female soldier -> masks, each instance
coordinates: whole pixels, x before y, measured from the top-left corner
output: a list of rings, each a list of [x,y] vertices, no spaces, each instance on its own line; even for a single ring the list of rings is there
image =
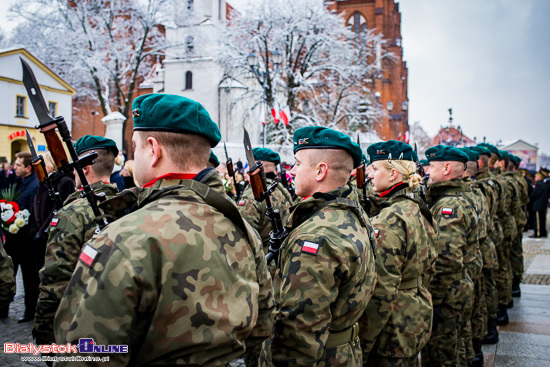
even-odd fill
[[[363,359],[369,366],[418,366],[418,354],[429,338],[432,322],[432,305],[431,296],[428,290],[429,274],[433,272],[437,250],[437,237],[432,225],[432,217],[426,205],[416,192],[421,179],[416,172],[415,155],[410,145],[397,141],[388,141],[371,145],[367,150],[373,170],[369,174],[375,195],[370,198],[372,202],[370,215],[376,238],[376,265],[378,280],[374,293],[360,321],[360,331]]]

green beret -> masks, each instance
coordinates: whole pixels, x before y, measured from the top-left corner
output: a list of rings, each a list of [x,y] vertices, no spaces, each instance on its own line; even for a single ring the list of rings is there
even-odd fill
[[[424,160],[419,160],[418,163],[419,166],[428,166],[429,164],[428,160],[426,159],[422,159]]]
[[[74,144],[74,148],[78,156],[88,151],[99,149],[105,149],[113,152],[115,158],[119,152],[115,142],[111,139],[102,137],[100,136],[86,135],[78,139]]]
[[[217,124],[213,122],[208,113],[201,104],[190,99],[178,95],[162,94],[148,94],[136,97],[132,105],[132,112],[134,124],[134,130],[151,131],[162,131],[180,133],[197,134],[207,139],[210,143],[211,147],[215,147],[221,139],[221,135]]]
[[[499,159],[504,159],[506,158],[510,160],[511,156],[511,155],[508,151],[500,150],[499,151]]]
[[[483,147],[487,149],[492,153],[499,155],[499,151],[500,152],[495,146],[488,143],[481,143],[477,146]]]
[[[212,150],[211,150],[209,159],[209,163],[211,163],[215,167],[219,166],[220,162],[219,160]]]
[[[511,155],[511,158],[510,158],[515,165],[519,166],[521,161],[521,158],[515,155]]]
[[[354,167],[360,166],[362,153],[360,146],[352,141],[350,137],[338,131],[324,127],[314,126],[310,126],[301,128],[295,131],[293,137],[294,149],[294,153],[302,149],[312,148],[317,149],[343,149],[350,153],[354,162]]]
[[[252,150],[255,160],[260,161],[264,161],[271,162],[277,165],[281,162],[279,154],[268,148],[255,148]]]
[[[371,163],[370,162],[367,158],[364,153],[362,153],[361,159],[362,163],[363,161],[366,167],[367,166]]]
[[[410,145],[400,141],[390,140],[386,142],[381,142],[375,143],[371,145],[367,148],[367,153],[371,162],[382,160],[405,160],[414,161],[415,156],[417,158],[416,154]]]
[[[413,149],[412,156],[412,161],[416,163],[418,163],[419,160],[418,155]]]
[[[454,147],[441,145],[436,145],[426,150],[425,152],[428,162],[437,161],[456,161],[465,163],[469,160],[468,155],[459,149]]]
[[[468,155],[468,161],[470,161],[477,162],[479,158],[480,154],[475,151],[471,149],[468,148],[470,147],[468,147],[459,148],[459,149]]]
[[[482,146],[478,145],[479,146],[472,146],[468,147],[469,149],[474,151],[478,153],[480,155],[485,155],[489,157],[491,157],[491,151],[488,149]]]

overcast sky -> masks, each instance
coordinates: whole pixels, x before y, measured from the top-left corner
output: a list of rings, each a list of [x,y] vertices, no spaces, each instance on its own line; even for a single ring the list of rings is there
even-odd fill
[[[409,123],[419,121],[429,135],[435,135],[440,127],[448,123],[448,108],[453,107],[454,122],[461,126],[466,135],[479,141],[485,136],[489,142],[506,141],[522,139],[531,144],[538,144],[543,152],[550,154],[550,68],[550,0],[400,0],[404,54],[409,73]],[[9,0],[1,0],[0,5],[0,16],[4,16]],[[229,3],[238,7],[252,0],[228,0]],[[1,25],[5,30],[7,24],[2,20]]]

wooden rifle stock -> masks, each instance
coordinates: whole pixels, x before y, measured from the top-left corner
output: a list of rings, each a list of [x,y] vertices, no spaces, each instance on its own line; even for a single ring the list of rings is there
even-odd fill
[[[62,142],[56,131],[56,125],[52,124],[45,127],[40,128],[40,132],[44,134],[48,148],[51,154],[56,165],[59,169],[63,169],[68,166],[69,162]]]

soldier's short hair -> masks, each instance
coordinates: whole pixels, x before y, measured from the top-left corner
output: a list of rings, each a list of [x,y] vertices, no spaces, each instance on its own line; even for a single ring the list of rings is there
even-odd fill
[[[206,168],[210,153],[211,146],[208,140],[202,136],[195,134],[190,134],[159,131],[141,131],[140,134],[144,142],[149,137],[154,137],[159,143],[165,147],[171,159],[183,172],[187,171],[190,167],[197,167]]]
[[[19,152],[15,154],[16,159],[17,159],[21,158],[24,166],[27,167],[31,165],[33,160],[32,155],[30,152],[24,151],[23,152]]]
[[[315,149],[315,153],[309,155],[309,164],[313,166],[322,161],[326,162],[333,174],[332,177],[336,183],[341,183],[345,184],[349,179],[354,166],[354,161],[352,155],[345,150],[341,149]]]
[[[94,161],[94,163],[91,167],[95,174],[99,177],[110,177],[114,167],[115,159],[114,153],[112,151],[104,149],[96,149],[93,151],[97,152],[98,156]]]

